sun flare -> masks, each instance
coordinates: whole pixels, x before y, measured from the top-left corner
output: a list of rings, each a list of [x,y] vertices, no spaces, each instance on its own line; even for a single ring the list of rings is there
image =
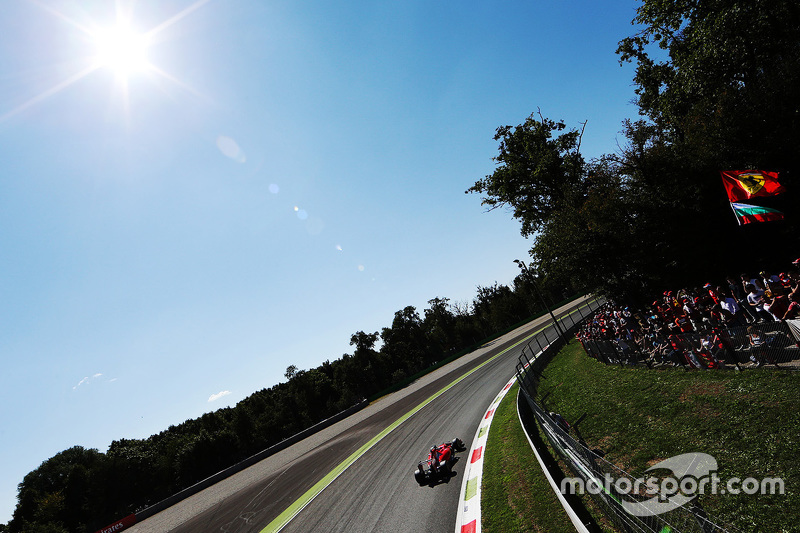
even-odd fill
[[[148,74],[151,78],[166,80],[193,94],[198,94],[194,89],[150,62],[148,53],[155,36],[169,28],[212,0],[197,0],[187,7],[144,33],[138,31],[130,24],[133,4],[136,0],[115,0],[117,11],[116,25],[98,27],[94,22],[82,23],[62,12],[37,0],[30,1],[46,12],[82,34],[82,40],[95,48],[87,58],[87,65],[13,108],[3,113],[0,107],[0,123],[63,91],[99,70],[108,70],[115,73],[118,88],[122,91],[123,102],[127,113],[129,96],[129,79],[135,74]]]
[[[129,27],[122,25],[100,31],[93,35],[96,52],[95,63],[98,68],[108,68],[114,71],[118,76],[127,77],[133,73],[146,71],[149,67],[147,52],[149,44],[147,37],[143,34],[138,34]]]

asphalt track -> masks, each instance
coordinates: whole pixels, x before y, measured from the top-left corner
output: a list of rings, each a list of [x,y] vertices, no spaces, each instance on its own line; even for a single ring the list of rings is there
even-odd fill
[[[549,317],[543,317],[504,336],[417,381],[407,388],[379,400],[360,412],[130,528],[130,533],[180,532],[268,533],[280,530],[284,532],[331,532],[420,531],[450,533],[454,531],[461,483],[467,454],[463,453],[454,467],[452,479],[434,486],[419,487],[413,479],[413,468],[433,444],[460,437],[468,449],[487,407],[513,374],[518,355],[525,343],[521,341],[550,323]],[[559,310],[565,312],[581,304],[577,301]],[[350,465],[336,476],[343,463]],[[380,433],[387,436],[374,443]]]

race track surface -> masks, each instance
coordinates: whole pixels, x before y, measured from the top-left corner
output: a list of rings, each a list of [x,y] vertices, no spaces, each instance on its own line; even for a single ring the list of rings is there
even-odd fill
[[[412,479],[415,466],[431,446],[459,436],[468,449],[487,407],[514,373],[516,362],[524,343],[508,348],[551,322],[543,317],[439,369],[402,390],[383,398],[356,414],[130,528],[130,533],[179,532],[259,533],[339,464],[397,420],[477,366],[490,361],[421,408],[370,449],[325,488],[281,530],[286,533],[333,532],[420,531],[450,533],[454,532],[459,495],[467,452],[462,452],[453,469],[454,475],[447,483],[421,487]],[[571,309],[580,304],[580,300],[558,311]]]

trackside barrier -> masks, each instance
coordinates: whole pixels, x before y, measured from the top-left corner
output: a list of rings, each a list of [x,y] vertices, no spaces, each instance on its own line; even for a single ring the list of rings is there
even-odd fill
[[[240,462],[170,496],[159,502],[99,530],[95,533],[116,533],[148,518],[211,486],[304,439],[309,436],[326,428],[366,407],[370,403],[365,400],[354,406],[312,426],[270,447],[247,458]]]
[[[481,533],[481,492],[483,473],[483,462],[490,429],[497,407],[514,384],[516,377],[512,377],[498,394],[487,409],[477,429],[468,455],[469,461],[464,468],[464,475],[460,492],[461,496],[456,522],[455,533]],[[582,302],[579,308],[566,312],[561,312],[558,319],[561,325],[565,325],[568,318],[573,327],[576,323],[571,316],[576,313],[581,314],[586,307],[593,304]],[[590,533],[585,528],[581,520],[570,506],[566,506],[568,514],[578,529],[579,533]],[[549,473],[546,469],[545,474],[549,477]],[[524,340],[519,342],[513,346],[521,344]]]
[[[193,495],[218,482],[239,472],[284,449],[289,447],[311,435],[324,429],[368,406],[368,401],[363,401],[356,405],[314,425],[242,461],[187,488],[136,514],[137,521],[143,520]]]
[[[649,516],[634,516],[625,509],[633,504],[651,500],[651,496],[643,494],[622,494],[615,484],[606,482],[607,479],[619,480],[623,479],[632,480],[637,479],[604,459],[602,451],[590,449],[581,436],[576,423],[570,426],[556,413],[550,413],[546,408],[546,394],[540,394],[539,385],[547,377],[542,373],[546,365],[564,344],[563,339],[553,343],[545,337],[541,340],[535,338],[523,349],[516,367],[516,378],[520,386],[520,391],[534,415],[536,421],[552,447],[568,466],[574,476],[582,480],[585,487],[595,487],[597,490],[587,490],[607,518],[611,520],[620,531],[627,533],[696,533],[737,532],[733,527],[716,523],[709,518],[696,500],[662,513]],[[562,497],[562,487],[557,487],[552,480],[551,485]],[[569,334],[574,332],[576,324],[565,328]],[[563,505],[568,505],[560,496]]]
[[[532,434],[539,431],[534,428],[529,427],[530,423],[529,421],[530,415],[525,416],[523,406],[528,404],[520,404],[518,395],[517,402],[517,411],[521,426],[525,429],[525,434],[537,460],[548,482],[555,493],[558,499],[578,533],[593,533],[596,529],[590,517],[587,521],[584,513],[579,514],[573,504],[568,500],[567,495],[563,494],[557,481],[539,449],[543,443],[538,438],[536,443],[532,438]]]
[[[97,531],[97,533],[115,533],[123,530],[135,524],[136,522],[136,518],[135,514],[132,514],[107,526]]]

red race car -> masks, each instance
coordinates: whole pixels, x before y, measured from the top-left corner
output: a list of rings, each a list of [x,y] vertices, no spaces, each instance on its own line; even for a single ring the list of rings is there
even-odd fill
[[[427,459],[420,461],[414,473],[415,480],[421,486],[443,480],[449,479],[451,475],[452,467],[457,460],[456,453],[466,449],[463,443],[460,439],[456,438],[453,441],[447,442],[437,446],[433,446],[428,455]]]

